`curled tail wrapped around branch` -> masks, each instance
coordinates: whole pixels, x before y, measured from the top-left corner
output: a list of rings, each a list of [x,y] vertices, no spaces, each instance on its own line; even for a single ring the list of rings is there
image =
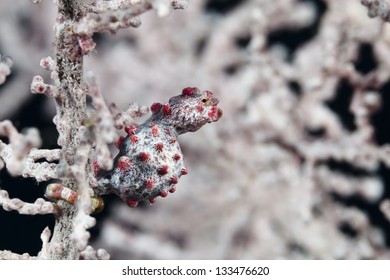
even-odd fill
[[[101,170],[95,161],[94,168],[97,179],[97,186],[94,190],[97,195],[112,193],[117,195],[131,207],[137,206],[138,202],[144,200],[154,203],[158,197],[165,197],[176,190],[176,186],[181,176],[188,174],[183,159],[183,155],[178,140],[178,136],[187,132],[192,132],[196,131],[206,124],[218,121],[222,116],[222,110],[218,107],[219,101],[210,91],[201,91],[193,86],[183,89],[182,94],[171,98],[167,104],[155,103],[151,105],[152,116],[141,125],[134,125],[124,128],[128,136],[119,138],[115,144],[119,148],[119,152],[115,159],[113,168],[108,171]],[[68,200],[69,193],[63,200],[74,203],[76,199]],[[61,199],[58,195],[54,199]],[[72,197],[77,197],[75,193]],[[100,209],[102,204],[98,204]]]

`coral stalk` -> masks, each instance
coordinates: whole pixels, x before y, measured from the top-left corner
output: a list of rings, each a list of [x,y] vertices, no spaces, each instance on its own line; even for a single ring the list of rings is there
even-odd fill
[[[56,57],[55,58],[56,64],[57,80],[54,81],[58,91],[58,98],[56,98],[57,114],[54,120],[59,134],[58,143],[61,147],[62,155],[60,162],[61,166],[67,166],[72,167],[75,163],[75,156],[79,141],[78,136],[78,132],[81,125],[86,116],[86,94],[82,84],[83,76],[83,54],[78,42],[78,38],[71,31],[72,22],[79,21],[82,15],[79,2],[75,1],[59,0],[55,42]],[[64,202],[59,202],[61,209],[61,215],[56,217],[55,225],[52,239],[49,245],[48,254],[48,259],[79,259],[79,253],[71,236],[74,229],[74,221],[77,215],[77,210],[74,206]],[[60,173],[63,185],[72,190],[77,190],[76,180],[64,172]],[[87,168],[84,166],[78,166],[81,168]]]

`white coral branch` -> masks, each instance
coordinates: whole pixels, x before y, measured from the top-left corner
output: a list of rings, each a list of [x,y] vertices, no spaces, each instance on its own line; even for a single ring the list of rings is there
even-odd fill
[[[88,87],[88,93],[92,98],[92,103],[98,115],[96,118],[95,134],[96,138],[96,159],[99,166],[100,167],[107,170],[112,168],[112,157],[108,145],[109,144],[113,143],[118,136],[114,124],[113,117],[105,102],[103,97],[100,92],[96,77],[92,72],[87,74],[86,80]]]
[[[9,172],[13,175],[18,175],[22,174],[24,166],[24,159],[31,149],[31,148],[41,146],[41,139],[38,130],[34,128],[27,129],[24,135],[20,134],[9,120],[0,122],[0,136],[3,136],[9,138],[9,144],[5,144],[4,142],[0,141],[0,156],[6,164]]]
[[[37,94],[44,94],[49,97],[54,97],[54,98],[58,97],[58,92],[55,87],[55,86],[47,84],[46,84],[41,76],[38,75],[34,77],[30,86],[30,89],[32,93]]]
[[[75,245],[79,251],[83,251],[87,247],[90,236],[88,229],[94,226],[96,222],[94,218],[90,216],[92,209],[91,196],[93,193],[87,182],[87,176],[86,171],[89,154],[91,150],[91,146],[89,143],[89,135],[85,127],[81,127],[79,131],[81,141],[77,151],[76,158],[77,160],[75,165],[71,166],[71,172],[77,184],[78,199],[76,204],[78,211],[74,221],[74,229],[71,236],[75,243]]]
[[[20,254],[14,253],[10,251],[6,250],[2,250],[4,251],[0,251],[0,260],[26,260],[37,259],[37,257],[30,256],[28,253]]]
[[[110,1],[98,0],[99,1],[95,1],[90,7],[90,10],[94,12],[100,12],[108,10],[112,10],[125,9],[133,6],[143,1],[137,0],[114,0]]]
[[[82,19],[74,25],[73,31],[78,34],[83,34],[90,35],[96,32],[100,32],[109,31],[115,33],[118,29],[122,28],[133,27],[137,27],[141,24],[140,20],[138,16],[143,13],[147,11],[151,8],[150,4],[146,3],[146,4],[135,6],[131,8],[123,10],[111,11],[107,11],[97,14],[92,13],[88,14]]]
[[[390,200],[388,199],[384,200],[380,205],[380,209],[385,216],[388,221],[390,222]]]
[[[28,203],[16,198],[12,199],[9,198],[8,192],[4,190],[0,190],[0,204],[4,210],[9,211],[16,210],[19,214],[30,215],[39,215],[52,214],[56,212],[54,204],[43,199],[39,198],[33,203]]]
[[[13,62],[11,58],[6,56],[2,56],[0,53],[0,85],[4,83],[6,79],[6,75],[7,77],[11,72],[10,68],[12,67],[13,63]]]
[[[41,141],[38,130],[34,128],[27,129],[24,135],[18,133],[16,129],[10,121],[7,120],[0,123],[0,135],[9,138],[9,144],[6,144],[0,140],[0,158],[5,162],[7,169],[12,176],[21,175],[25,177],[34,177],[38,182],[42,181],[46,181],[54,178],[58,178],[56,170],[57,168],[57,163],[41,162],[37,163],[36,160],[44,158],[49,161],[59,160],[61,154],[60,150],[39,150],[35,148],[41,145]]]
[[[108,260],[110,257],[109,253],[106,250],[102,249],[95,250],[89,244],[84,251],[80,252],[80,259],[89,260]]]
[[[32,148],[28,156],[30,158],[33,160],[45,159],[50,162],[53,161],[59,160],[61,157],[61,150],[59,149],[51,149],[53,150],[47,149],[40,149]]]
[[[49,228],[47,227],[45,227],[45,228],[41,234],[40,239],[41,237],[42,243],[42,248],[40,252],[38,254],[39,257],[43,259],[48,259],[49,253],[49,241],[51,236],[51,232]]]
[[[58,179],[57,168],[57,164],[45,162],[39,163],[35,163],[32,159],[28,158],[27,157],[25,161],[25,166],[21,175],[24,177],[30,177],[35,178],[37,182],[47,181],[51,179]]]
[[[88,7],[89,11],[98,13],[109,10],[114,10],[127,9],[145,2],[148,4],[150,3],[155,10],[157,10],[157,14],[163,16],[168,14],[171,8],[176,9],[184,9],[188,7],[188,0],[154,0],[150,1],[150,0],[146,1],[142,0],[110,0],[112,1],[96,0],[92,5]]]
[[[127,110],[123,112],[119,112],[119,110],[114,103],[110,105],[110,110],[114,116],[114,119],[115,127],[120,130],[131,125],[135,124],[135,119],[144,116],[149,113],[149,108],[145,106],[139,105],[135,103],[132,103]]]
[[[57,171],[57,164],[53,163],[49,163],[49,162],[59,160],[61,156],[61,150],[57,149],[51,150],[43,149],[39,149],[33,148],[30,152],[26,158],[24,162],[24,168],[22,174],[23,177],[31,177],[35,178],[39,182],[43,181],[47,181],[50,179],[55,179],[59,178]],[[48,162],[35,162],[40,159],[44,159],[48,161]]]
[[[188,2],[185,0],[178,0],[174,1],[170,0],[152,0],[147,1],[135,0],[122,0],[104,1],[100,0],[87,7],[87,10],[91,12],[74,25],[73,31],[78,34],[91,35],[96,32],[101,32],[108,31],[115,33],[119,28],[135,27],[139,27],[141,23],[139,16],[149,10],[153,9],[156,11],[157,15],[161,17],[168,16],[173,9],[183,9],[188,6]]]

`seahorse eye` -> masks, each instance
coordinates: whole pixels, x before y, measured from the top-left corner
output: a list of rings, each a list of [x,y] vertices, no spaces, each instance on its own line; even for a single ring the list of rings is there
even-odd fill
[[[206,103],[208,99],[205,98],[201,100],[203,101],[201,102]]]

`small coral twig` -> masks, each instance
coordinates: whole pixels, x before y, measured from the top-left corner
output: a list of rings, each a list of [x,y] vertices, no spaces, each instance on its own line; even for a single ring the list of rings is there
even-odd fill
[[[24,260],[39,259],[36,257],[31,256],[27,253],[21,254],[14,253],[10,251],[6,250],[2,250],[4,251],[0,251],[0,260]]]
[[[96,12],[100,12],[110,10],[126,9],[142,2],[143,1],[137,0],[115,0],[111,1],[97,0],[89,7],[91,11]]]
[[[78,197],[76,205],[78,210],[74,220],[74,229],[71,237],[75,243],[76,246],[79,251],[83,251],[88,244],[90,234],[87,230],[95,225],[96,221],[93,217],[89,216],[93,210],[91,196],[93,193],[87,182],[87,174],[86,172],[91,146],[89,137],[90,135],[85,127],[81,127],[79,130],[80,143],[75,157],[77,160],[71,168],[72,175],[76,181],[77,187]]]
[[[388,199],[386,200],[384,200],[380,205],[380,209],[390,223],[390,200]]]
[[[47,57],[45,57],[40,60],[40,66],[46,70],[49,71],[54,71],[55,69],[56,64],[54,60],[49,56]]]
[[[102,249],[98,249],[97,251],[90,246],[87,246],[85,250],[81,252],[80,253],[80,259],[89,260],[107,260],[111,257],[110,256],[106,250]]]
[[[8,193],[4,190],[0,190],[0,204],[4,210],[9,211],[16,210],[19,214],[30,215],[37,215],[52,214],[56,212],[55,206],[50,202],[46,201],[42,198],[38,198],[34,203],[28,203],[16,198],[10,200]]]
[[[50,162],[59,160],[61,157],[61,150],[59,149],[54,149],[48,150],[50,149],[40,149],[32,148],[29,153],[28,156],[30,158],[35,161],[37,160],[44,159]]]
[[[389,22],[390,20],[390,13],[389,4],[387,0],[361,0],[362,5],[366,6],[368,10],[368,13],[369,17],[379,17],[384,21]]]
[[[49,259],[49,240],[51,236],[51,232],[49,228],[47,227],[46,227],[41,234],[40,239],[41,237],[42,243],[42,248],[40,252],[39,251],[38,256],[31,256],[27,253],[21,254],[14,253],[10,251],[6,250],[0,251],[0,260],[22,260]]]
[[[45,227],[45,228],[41,234],[40,239],[41,237],[42,243],[42,248],[40,252],[38,254],[39,258],[44,259],[48,259],[49,254],[48,249],[49,251],[49,241],[51,236],[51,232],[49,228],[47,227]]]
[[[10,68],[12,67],[13,63],[12,59],[10,57],[4,56],[3,57],[0,53],[0,85],[4,83],[6,79],[6,75],[7,76],[11,73]]]
[[[123,112],[118,109],[115,104],[111,104],[110,106],[110,110],[114,117],[114,124],[116,129],[121,130],[125,128],[130,126],[135,125],[135,119],[144,116],[149,112],[149,108],[148,107],[139,105],[135,103],[132,103],[127,110]]]
[[[89,73],[86,78],[86,82],[88,86],[88,93],[92,98],[92,104],[95,109],[97,114],[94,134],[101,137],[94,137],[96,142],[95,148],[97,164],[102,168],[107,170],[112,168],[112,157],[109,149],[108,144],[112,144],[118,136],[114,124],[113,117],[111,113],[106,105],[98,87],[96,78],[93,73]]]
[[[138,6],[124,10],[112,11],[108,11],[97,14],[91,13],[84,17],[79,22],[74,24],[73,30],[75,33],[80,34],[90,35],[96,32],[100,32],[109,31],[115,33],[118,29],[122,28],[133,27],[137,27],[141,24],[140,20],[138,16],[143,13],[150,9],[150,5],[146,4],[142,6]]]
[[[36,160],[45,158],[49,161],[59,160],[60,156],[60,150],[39,150],[33,147],[40,146],[41,142],[39,135],[38,130],[34,129],[28,129],[24,135],[18,133],[16,129],[9,120],[0,122],[0,135],[8,137],[9,141],[9,145],[0,141],[0,157],[6,164],[8,171],[13,175],[23,175],[23,177],[33,177],[38,181],[46,181],[53,178],[57,178],[56,170],[57,164],[54,163],[42,162],[37,163]]]
[[[31,92],[37,94],[44,94],[49,97],[54,97],[55,99],[58,95],[58,93],[53,85],[46,84],[41,76],[37,75],[38,76],[33,77],[32,84],[31,82],[30,88]]]
[[[86,7],[87,11],[91,12],[74,25],[73,30],[76,34],[83,35],[91,35],[95,32],[101,32],[108,31],[115,33],[119,28],[135,27],[139,27],[141,23],[139,16],[149,10],[154,9],[159,17],[167,16],[172,9],[185,9],[188,5],[186,0],[175,1],[169,0],[150,0],[146,1],[134,0],[123,0],[103,1],[99,0],[94,3]]]
[[[113,10],[126,9],[130,8],[136,5],[142,4],[144,1],[149,6],[157,10],[158,15],[162,16],[168,14],[170,6],[174,9],[183,9],[187,8],[188,4],[188,0],[152,0],[154,1],[149,0],[145,1],[141,0],[114,0],[110,1],[98,0],[91,5],[86,9],[92,12],[96,12],[96,13],[109,10]]]
[[[7,120],[0,122],[0,135],[9,138],[9,144],[6,144],[0,141],[0,156],[6,164],[9,172],[13,175],[18,175],[22,174],[24,166],[25,166],[23,161],[28,154],[31,148],[41,146],[41,141],[38,130],[34,128],[27,129],[24,135],[18,133],[16,129],[10,121]]]
[[[49,163],[51,161],[55,161],[60,159],[61,155],[61,150],[57,149],[50,150],[33,148],[30,152],[26,157],[24,163],[25,161],[24,168],[22,174],[23,177],[31,177],[35,178],[38,182],[42,181],[46,181],[50,179],[54,179],[58,178],[57,169],[57,164],[53,163]],[[41,159],[45,159],[49,162],[41,162],[37,163],[36,161]]]

